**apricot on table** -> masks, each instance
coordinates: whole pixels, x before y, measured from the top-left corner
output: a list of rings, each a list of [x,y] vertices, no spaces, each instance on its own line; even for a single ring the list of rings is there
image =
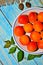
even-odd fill
[[[28,51],[33,52],[37,50],[37,43],[33,41],[31,41],[27,46]]]
[[[33,31],[30,35],[31,40],[35,41],[33,42],[38,42],[41,38],[41,36],[39,32]]]
[[[33,29],[33,25],[30,23],[26,24],[25,24],[23,28],[24,28],[25,32],[27,32],[27,33],[32,31]]]
[[[38,48],[43,49],[43,39],[41,40],[39,40],[38,44]]]
[[[25,24],[29,22],[28,17],[27,15],[20,15],[18,18],[18,22],[21,24]]]
[[[26,35],[22,35],[24,36],[21,36],[19,40],[20,40],[21,44],[25,46],[25,45],[29,44],[30,40],[28,36]]]
[[[16,26],[16,28],[15,26],[13,30],[14,34],[14,35],[19,36],[25,35],[23,34],[25,33],[23,27],[21,26]]]
[[[33,29],[34,27],[35,31],[40,32],[43,30],[43,26],[41,22],[37,21],[33,24]]]
[[[43,22],[43,12],[40,12],[38,15],[38,20],[41,22]]]
[[[29,20],[29,22],[34,23],[38,18],[38,14],[35,12],[30,12],[28,16]]]

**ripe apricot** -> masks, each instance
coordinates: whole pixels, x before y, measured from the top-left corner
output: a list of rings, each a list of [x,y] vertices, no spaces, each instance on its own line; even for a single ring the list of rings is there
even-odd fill
[[[38,19],[37,14],[36,12],[30,12],[28,16],[29,20],[29,22],[33,23]]]
[[[28,51],[33,52],[37,50],[37,43],[33,41],[31,41],[27,46]]]
[[[41,32],[42,29],[43,31],[43,26],[41,22],[37,21],[33,24],[33,28],[36,30],[34,31]]]
[[[38,48],[43,49],[43,39],[41,40],[39,40],[38,44]]]
[[[34,31],[30,34],[30,37],[34,42],[38,42],[40,39],[41,38],[40,33],[39,33],[35,31]]]
[[[22,26],[16,26],[13,30],[13,31],[16,36],[20,36],[24,35],[25,31],[24,33],[24,30]]]
[[[28,21],[28,16],[26,15],[21,15],[18,17],[18,21],[20,24],[24,24],[28,23],[29,19]]]
[[[31,32],[33,29],[33,25],[30,23],[26,24],[25,24],[23,28],[24,28],[25,32]]]
[[[43,22],[43,12],[40,12],[38,15],[38,20],[41,22]]]
[[[41,38],[43,38],[43,31],[41,31]]]
[[[24,35],[20,37],[20,41],[22,45],[26,45],[29,44],[30,40],[28,36],[26,35]]]

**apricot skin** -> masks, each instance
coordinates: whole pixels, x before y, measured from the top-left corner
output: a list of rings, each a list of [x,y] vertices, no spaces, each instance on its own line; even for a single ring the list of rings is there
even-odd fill
[[[27,15],[20,15],[18,18],[18,23],[23,24],[25,24],[29,22],[28,17]]]
[[[41,32],[43,30],[43,26],[41,22],[40,21],[36,21],[33,25],[34,30],[38,32]]]
[[[28,51],[33,52],[37,50],[37,46],[36,42],[33,41],[29,43],[27,47]]]
[[[41,31],[41,38],[43,38],[43,31]]]
[[[25,24],[23,28],[24,28],[25,32],[29,33],[30,32],[33,30],[33,25],[30,23],[26,24]]]
[[[30,35],[31,40],[35,41],[33,42],[38,42],[41,38],[40,33],[39,33],[35,31],[33,31]]]
[[[43,22],[43,12],[40,12],[38,15],[38,20],[41,22]]]
[[[29,44],[30,41],[28,36],[26,35],[22,35],[24,36],[21,36],[19,40],[20,40],[21,44],[25,46],[25,45]]]
[[[38,48],[43,49],[43,40],[39,40],[38,44]]]
[[[14,33],[14,35],[19,36],[25,35],[23,34],[25,33],[24,30],[22,26],[16,26],[13,31]]]
[[[33,23],[37,20],[38,16],[37,18],[37,13],[35,12],[30,12],[28,16],[29,20],[29,22]]]

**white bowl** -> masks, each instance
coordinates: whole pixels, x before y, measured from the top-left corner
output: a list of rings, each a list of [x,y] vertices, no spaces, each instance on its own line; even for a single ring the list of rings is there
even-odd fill
[[[18,18],[19,14],[16,19],[14,21],[12,28],[13,37],[17,45],[20,49],[29,53],[30,54],[43,54],[43,49],[38,49],[38,50],[34,52],[30,52],[28,51],[26,46],[21,45],[19,41],[19,37],[15,36],[13,32],[13,28],[18,25],[21,25],[22,27],[22,24],[20,24],[16,21],[18,21]],[[24,14],[29,14],[29,12],[34,11],[35,12],[39,12],[37,13],[42,12],[43,12],[43,8],[33,7],[35,8],[30,8],[26,10],[25,10],[19,15]]]

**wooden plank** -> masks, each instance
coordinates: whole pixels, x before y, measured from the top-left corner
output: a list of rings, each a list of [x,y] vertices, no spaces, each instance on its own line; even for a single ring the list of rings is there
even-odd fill
[[[22,12],[18,9],[18,5],[14,4],[12,7],[12,5],[4,7],[1,8],[1,9],[4,13],[5,15],[11,23],[11,25],[17,16],[18,15]]]
[[[11,33],[11,30],[9,30],[10,28],[10,27],[6,20],[3,16],[1,12],[0,15],[1,15],[0,18],[0,51],[1,55],[0,53],[0,58],[2,61],[4,65],[13,65],[11,64],[16,65],[17,65],[17,63],[13,57],[11,57],[13,56],[8,54],[8,50],[4,48],[4,44],[5,44],[3,40],[7,39],[5,40],[10,39],[10,36],[12,35],[9,35],[9,31]],[[3,25],[3,23],[4,23],[4,24]],[[4,26],[5,26],[5,27],[4,28]],[[7,34],[7,32],[8,32],[8,33]],[[7,38],[6,39],[6,37],[7,37]]]

